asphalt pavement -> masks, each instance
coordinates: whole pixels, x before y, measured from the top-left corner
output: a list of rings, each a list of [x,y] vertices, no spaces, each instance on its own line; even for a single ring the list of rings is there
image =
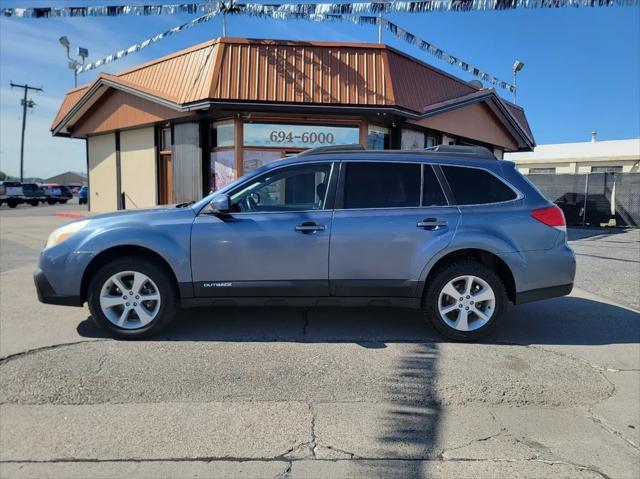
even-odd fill
[[[280,308],[183,310],[164,336],[143,342],[113,341],[94,325],[86,308],[68,308],[38,304],[31,276],[38,254],[50,230],[70,219],[53,216],[56,211],[71,211],[76,205],[0,211],[0,478],[202,477],[268,477],[289,478],[338,477],[467,478],[501,477],[636,478],[640,470],[640,316],[638,309],[640,231],[571,230],[571,237],[578,261],[577,285],[571,296],[510,308],[501,327],[487,340],[472,344],[444,342],[416,311],[397,309],[284,309]]]

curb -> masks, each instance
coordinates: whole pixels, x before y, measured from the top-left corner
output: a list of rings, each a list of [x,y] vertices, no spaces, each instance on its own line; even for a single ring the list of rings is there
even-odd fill
[[[55,216],[69,218],[75,219],[84,218],[88,216],[88,214],[84,213],[73,213],[61,212],[57,212],[56,211]]]

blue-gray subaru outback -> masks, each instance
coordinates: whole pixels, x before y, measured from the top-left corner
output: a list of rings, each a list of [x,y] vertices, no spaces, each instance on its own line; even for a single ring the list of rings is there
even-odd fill
[[[566,241],[566,225],[562,211],[544,198],[508,161],[498,160],[485,148],[444,146],[418,151],[368,151],[353,147],[322,147],[263,166],[200,201],[168,207],[100,215],[63,226],[52,233],[40,258],[35,280],[40,302],[78,306],[87,302],[94,320],[114,335],[123,338],[141,338],[159,333],[176,315],[178,306],[252,305],[343,306],[383,305],[422,308],[426,317],[444,336],[457,340],[473,340],[482,336],[499,321],[509,301],[515,304],[570,294],[574,280],[575,258]]]

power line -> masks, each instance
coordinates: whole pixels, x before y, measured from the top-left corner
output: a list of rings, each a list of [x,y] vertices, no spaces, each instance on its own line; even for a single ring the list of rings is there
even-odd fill
[[[11,88],[22,88],[24,92],[23,98],[21,99],[21,103],[23,110],[21,140],[20,159],[20,181],[23,182],[24,178],[24,147],[26,124],[27,108],[32,108],[35,106],[35,102],[28,98],[28,91],[31,90],[40,92],[44,91],[42,88],[34,87],[27,84],[17,84],[10,82]]]

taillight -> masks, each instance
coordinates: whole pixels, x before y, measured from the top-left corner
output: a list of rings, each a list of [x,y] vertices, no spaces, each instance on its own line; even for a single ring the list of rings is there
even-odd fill
[[[566,221],[562,210],[556,205],[552,205],[547,207],[533,210],[530,216],[546,225],[566,232]]]

